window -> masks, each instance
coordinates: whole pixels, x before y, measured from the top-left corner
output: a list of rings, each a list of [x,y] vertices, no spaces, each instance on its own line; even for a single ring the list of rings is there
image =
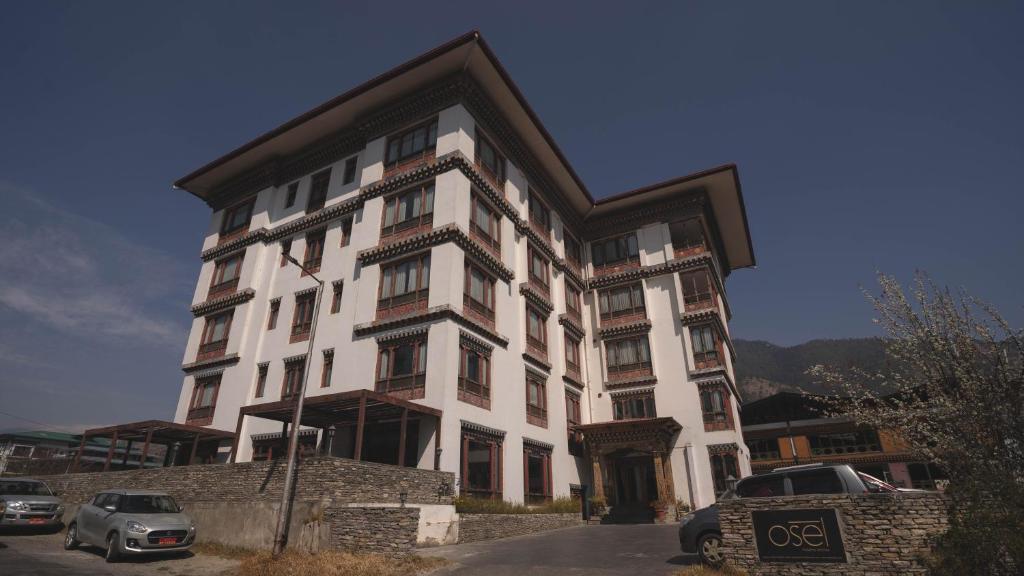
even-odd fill
[[[548,274],[548,261],[531,243],[528,247],[529,271],[529,279],[531,283],[537,285],[546,293],[549,289]]]
[[[765,438],[763,439],[746,439],[746,443],[750,452],[752,460],[776,460],[781,458],[778,439],[774,438]]]
[[[638,283],[632,285],[601,291],[598,296],[601,321],[607,321],[620,319],[643,318],[645,314],[644,300],[642,284]]]
[[[289,438],[278,435],[268,438],[262,438],[253,440],[253,449],[251,461],[265,461],[286,456]],[[298,455],[300,459],[315,455],[316,449],[317,436],[315,433],[307,434],[300,431],[298,439]]]
[[[729,487],[728,478],[739,479],[738,467],[735,452],[721,454],[710,454],[710,460],[712,469],[714,486],[716,497],[720,497]]]
[[[351,183],[355,180],[357,164],[357,157],[354,156],[346,160],[344,167],[343,182],[343,186]]]
[[[526,378],[526,397],[527,419],[528,423],[547,428],[547,409],[546,386],[544,379],[540,376],[528,371]]]
[[[645,334],[640,336],[627,338],[606,342],[607,368],[609,378],[623,377],[633,375],[638,371],[649,374],[652,368],[648,338]]]
[[[503,188],[506,178],[505,167],[505,160],[489,140],[477,130],[475,142],[476,142],[475,151],[476,164],[483,169],[484,174],[490,178],[496,183]]]
[[[411,391],[417,389],[422,390],[425,385],[425,375],[427,356],[427,340],[407,340],[398,343],[382,344],[379,352],[376,391],[386,393]]]
[[[240,233],[248,228],[250,222],[255,201],[253,198],[225,210],[222,221],[220,234],[225,236]]]
[[[220,375],[209,377],[196,380],[186,420],[187,423],[193,424],[197,421],[202,421],[208,423],[212,420],[221,379]]]
[[[437,117],[425,123],[406,130],[393,136],[388,140],[385,167],[390,169],[400,162],[418,157],[424,157],[436,148],[437,130]]]
[[[465,265],[464,305],[472,312],[480,315],[493,322],[495,315],[495,280],[476,265],[467,261]]]
[[[284,400],[290,399],[298,395],[301,389],[305,359],[292,361],[285,364],[285,371],[282,386],[281,399]]]
[[[706,388],[700,391],[700,397],[704,423],[719,422],[727,422],[727,409],[725,397],[725,393],[721,388]]]
[[[331,382],[333,367],[333,353],[324,355],[320,386],[322,388],[326,388],[330,386]]]
[[[311,329],[314,311],[316,294],[315,292],[309,292],[300,295],[296,295],[295,306],[291,331],[291,341],[298,341],[308,339]]]
[[[481,240],[487,245],[494,248],[500,248],[500,217],[497,212],[488,204],[482,200],[476,192],[471,194],[471,209],[470,230],[473,236]]]
[[[460,348],[460,368],[458,390],[458,399],[487,409],[490,409],[490,356],[463,344]]]
[[[628,264],[639,264],[639,254],[637,238],[634,232],[624,235],[595,242],[592,245],[592,255],[595,268],[607,267]]]
[[[208,298],[216,297],[235,290],[238,285],[241,267],[243,260],[244,252],[216,262],[214,272],[211,281]]]
[[[230,326],[233,315],[233,311],[228,311],[222,313],[207,317],[199,349],[199,359],[223,355],[226,348]]]
[[[670,224],[670,234],[673,247],[676,252],[686,252],[703,251],[705,246],[705,237],[703,227],[700,218],[691,218],[686,220],[675,222]]]
[[[524,500],[527,505],[541,504],[550,500],[551,496],[551,450],[531,445],[524,445],[524,460],[525,482]]]
[[[476,433],[475,431],[463,430],[461,458],[461,476],[460,489],[463,496],[501,499],[502,485],[501,479],[502,469],[502,441],[500,437]]]
[[[545,354],[547,349],[546,328],[546,319],[541,313],[531,306],[527,304],[526,308],[527,330],[527,343],[529,346],[537,349]]]
[[[285,208],[291,208],[294,204],[296,200],[299,183],[295,182],[288,185],[287,189],[286,196]]]
[[[348,246],[351,240],[352,228],[352,218],[347,218],[341,222],[341,239],[340,246],[343,247]]]
[[[648,393],[636,394],[613,398],[613,419],[618,420],[651,418],[656,417],[656,412],[653,394],[649,392]]]
[[[569,374],[579,378],[581,373],[580,368],[580,341],[565,333],[564,337],[564,341],[566,352],[566,369]]]
[[[834,455],[853,454],[867,452],[876,452],[881,450],[880,442],[877,433],[872,429],[850,432],[809,435],[808,440],[813,455]]]
[[[582,249],[580,243],[572,237],[565,233],[564,238],[565,253],[567,262],[577,269],[581,268],[582,264]]]
[[[830,468],[823,468],[817,470],[795,471],[788,473],[792,488],[792,495],[823,494],[836,494],[844,492],[843,484],[834,470]]]
[[[309,213],[317,211],[323,208],[326,201],[330,177],[330,170],[325,170],[313,176],[310,187],[310,195],[307,204],[306,212]]]
[[[378,305],[378,310],[385,309],[405,304],[421,301],[425,304],[428,296],[430,269],[430,256],[428,252],[401,262],[383,267]]]
[[[581,423],[581,404],[580,395],[566,390],[565,395],[567,424],[568,444],[568,450],[571,455],[578,456],[583,456],[583,447],[581,435],[573,428]]]
[[[303,262],[303,267],[311,273],[315,273],[319,271],[321,266],[325,242],[326,231],[323,229],[308,233],[306,237],[306,247]],[[304,270],[301,275],[305,275],[308,273]]]
[[[717,331],[710,325],[705,325],[701,326],[696,326],[691,328],[691,336],[694,358],[694,364],[696,369],[716,367],[721,365],[721,361],[719,347],[719,342]]]
[[[528,197],[528,213],[531,226],[536,231],[546,238],[550,233],[550,215],[548,209],[534,192],[530,189]]]
[[[340,282],[335,282],[333,285],[333,291],[331,307],[330,314],[337,314],[340,310],[342,298],[343,290],[343,284]]]
[[[265,393],[266,382],[268,371],[268,365],[258,365],[258,371],[255,395],[256,398],[262,398]]]
[[[578,321],[581,319],[581,307],[580,303],[581,293],[568,283],[566,283],[565,288],[566,306],[568,314]]]
[[[402,231],[430,225],[432,221],[434,194],[434,183],[430,184],[394,195],[386,199],[383,217],[381,236],[388,236]]]
[[[286,257],[290,255],[292,243],[292,239],[288,239],[281,242],[281,252],[280,267],[284,267],[288,262]]]
[[[680,274],[683,291],[685,308],[688,310],[699,309],[709,306],[713,301],[713,292],[711,284],[711,279],[707,269],[703,269],[692,272]]]
[[[280,307],[280,299],[275,299],[270,302],[270,308],[268,316],[267,330],[272,330],[276,328],[277,321]]]
[[[751,476],[737,484],[736,494],[741,497],[762,497],[785,496],[785,476],[782,474],[770,475],[765,475]]]

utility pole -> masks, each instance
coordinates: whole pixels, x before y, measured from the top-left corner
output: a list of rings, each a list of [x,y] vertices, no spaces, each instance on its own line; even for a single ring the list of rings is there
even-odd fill
[[[299,268],[307,275],[317,282],[317,293],[314,303],[308,348],[304,366],[303,377],[293,413],[288,446],[288,458],[280,509],[278,516],[273,549],[273,556],[278,556],[282,553],[287,542],[288,530],[292,507],[292,500],[291,495],[296,464],[299,432],[299,426],[301,422],[305,394],[314,350],[313,348],[320,306],[324,285],[322,281],[289,254],[282,254],[285,259]]]

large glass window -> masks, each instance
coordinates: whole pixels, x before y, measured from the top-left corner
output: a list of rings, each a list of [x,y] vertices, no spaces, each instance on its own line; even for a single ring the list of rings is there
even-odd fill
[[[250,222],[255,201],[253,198],[225,210],[222,221],[220,234],[225,235],[235,233],[247,228]]]
[[[594,242],[592,248],[593,263],[596,268],[626,264],[639,264],[639,252],[637,238],[634,232],[627,234]]]
[[[526,380],[526,402],[528,422],[546,427],[547,411],[546,384],[541,376],[528,372]]]
[[[721,359],[718,345],[719,341],[717,331],[710,325],[705,325],[701,326],[696,326],[691,328],[691,338],[694,358],[695,368],[700,369],[714,367],[721,365]]]
[[[475,434],[464,431],[462,443],[462,477],[460,485],[462,494],[469,496],[501,499],[502,486],[501,477],[502,471],[502,444],[500,439]]]
[[[460,353],[459,399],[486,408],[490,408],[490,357],[476,350],[462,345]]]
[[[541,313],[528,304],[526,308],[527,324],[527,344],[545,351],[546,351],[547,342],[546,335],[546,322],[544,317]]]
[[[656,412],[653,394],[649,393],[633,394],[626,396],[613,398],[613,419],[618,420],[648,418],[652,418],[656,417]]]
[[[551,499],[551,450],[530,446],[524,446],[524,459],[526,478],[524,499],[527,504],[541,504]]]
[[[643,317],[645,313],[643,290],[641,282],[632,285],[615,288],[599,292],[599,310],[602,322],[625,317]]]
[[[379,352],[376,388],[378,392],[389,392],[423,388],[425,384],[425,376],[427,357],[427,341],[423,340],[414,340],[382,345]]]
[[[485,203],[475,191],[471,196],[471,231],[475,237],[483,241],[488,245],[495,248],[500,247],[500,217],[497,212],[486,202]]]
[[[486,175],[494,180],[499,186],[503,186],[506,178],[505,165],[505,159],[497,150],[491,142],[478,131],[476,132],[476,149],[475,153],[477,165],[481,167]]]
[[[405,230],[429,225],[432,221],[434,198],[434,184],[432,183],[386,198],[381,235],[386,236]]]
[[[385,164],[389,168],[402,161],[425,155],[436,148],[437,132],[437,117],[425,123],[406,130],[392,136],[388,140]]]
[[[713,301],[713,294],[710,276],[706,268],[695,271],[681,274],[680,277],[682,285],[684,297],[684,302],[687,309],[694,309],[706,307]]]
[[[430,270],[430,257],[429,252],[395,264],[383,266],[382,271],[378,309],[387,308],[420,300],[426,300],[428,294]]]
[[[703,250],[705,246],[705,237],[703,227],[700,218],[692,218],[685,220],[671,223],[669,227],[672,244],[675,251],[683,251],[690,252]]]
[[[465,274],[466,284],[464,288],[464,303],[473,311],[493,321],[494,317],[495,280],[479,267],[467,261],[465,267]]]
[[[648,339],[646,335],[610,341],[606,343],[608,376],[612,378],[623,373],[641,370],[650,370],[652,366]]]
[[[310,189],[310,195],[307,204],[307,213],[315,212],[323,208],[326,201],[330,178],[330,169],[315,174],[312,178]]]

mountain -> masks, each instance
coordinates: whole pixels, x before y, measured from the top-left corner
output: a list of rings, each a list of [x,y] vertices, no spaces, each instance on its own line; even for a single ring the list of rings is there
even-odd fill
[[[829,365],[840,369],[854,367],[872,371],[882,368],[885,357],[883,340],[875,338],[813,340],[796,346],[784,347],[763,341],[733,340],[737,356],[735,369],[738,387],[744,401],[748,402],[783,391],[806,391],[816,393],[830,393],[805,373],[811,367],[818,364]]]

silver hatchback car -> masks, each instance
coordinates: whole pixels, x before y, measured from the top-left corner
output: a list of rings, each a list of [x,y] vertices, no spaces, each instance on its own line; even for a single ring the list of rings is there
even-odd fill
[[[105,548],[107,562],[114,562],[126,555],[179,551],[187,550],[195,542],[196,530],[194,522],[170,496],[160,492],[118,489],[101,492],[80,507],[74,518],[68,525],[64,548],[70,550],[83,543]]]

